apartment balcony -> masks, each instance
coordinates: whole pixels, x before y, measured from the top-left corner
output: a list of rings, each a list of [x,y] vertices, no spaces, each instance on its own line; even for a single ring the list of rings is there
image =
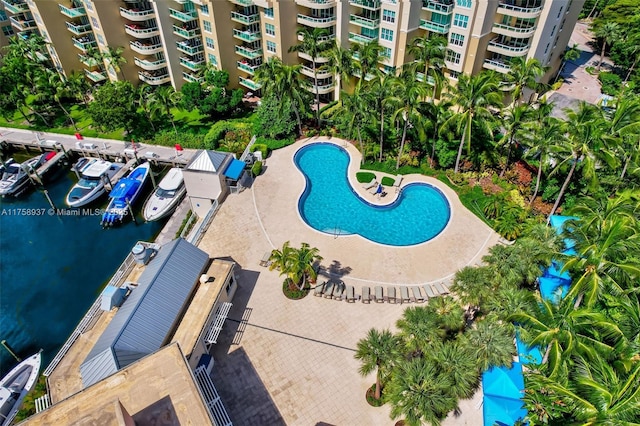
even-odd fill
[[[201,29],[197,28],[190,30],[174,25],[173,26],[173,33],[185,39],[192,39],[200,36],[200,30]]]
[[[200,83],[204,82],[204,77],[201,77],[195,76],[192,74],[185,72],[183,72],[183,79],[186,81],[191,82],[195,82]]]
[[[159,35],[160,33],[158,27],[148,27],[135,24],[125,24],[125,32],[130,35],[136,38],[144,39]]]
[[[1,0],[6,10],[13,14],[19,14],[24,12],[29,11],[29,6],[25,1],[21,0]]]
[[[204,48],[202,44],[197,44],[193,43],[193,44],[186,42],[177,42],[176,45],[178,50],[184,53],[191,55],[195,55],[199,53],[203,52]]]
[[[32,35],[36,34],[36,32],[31,30],[26,30],[28,31],[22,31],[17,33],[17,36],[24,40],[28,40]]]
[[[295,0],[296,4],[305,7],[313,9],[327,9],[336,5],[336,0]]]
[[[181,57],[180,60],[180,64],[185,67],[193,71],[197,71],[201,68],[204,63],[204,59],[192,60],[190,58],[186,57]]]
[[[18,16],[14,16],[10,17],[10,21],[13,26],[19,31],[24,31],[34,29],[38,28],[37,27],[35,20],[27,18],[23,15]]]
[[[257,83],[250,79],[239,77],[239,84],[252,90],[256,91],[261,89],[261,85]]]
[[[372,19],[362,16],[354,14],[350,14],[349,22],[358,26],[370,29],[378,29],[380,24],[380,19]]]
[[[333,40],[337,37],[336,36],[335,34],[328,34],[330,35],[319,37],[318,40],[319,42],[323,42]],[[302,34],[298,34],[296,38],[300,41],[304,41],[304,37]]]
[[[95,67],[99,65],[98,60],[95,58],[90,57],[86,55],[80,54],[78,54],[79,61],[86,66],[91,67]]]
[[[315,85],[312,83],[311,85],[307,87],[308,91],[315,94],[316,92],[316,87],[319,94],[327,94],[333,92],[335,85],[332,83],[320,85]]]
[[[349,34],[349,41],[361,44],[366,44],[371,42],[376,39],[365,35],[351,32]]]
[[[328,78],[332,77],[332,76],[331,72],[325,69],[319,69],[316,66],[316,70],[317,78],[321,79]],[[314,75],[313,68],[309,67],[303,65],[301,68],[301,73],[311,78],[315,78]]]
[[[450,23],[445,24],[437,23],[432,21],[421,19],[420,22],[420,28],[433,32],[443,34],[447,34],[450,28]]]
[[[161,68],[166,67],[166,61],[167,60],[163,59],[152,61],[147,60],[134,57],[134,63],[139,67],[145,70],[157,70]]]
[[[431,86],[434,86],[435,84],[435,79],[432,77],[434,76],[429,75],[428,77],[427,75],[427,79],[426,83]],[[424,73],[422,72],[416,72],[416,79],[421,82],[424,82]]]
[[[251,64],[246,61],[237,61],[237,67],[238,69],[248,73],[253,76],[256,71],[261,65],[253,65]]]
[[[484,68],[496,71],[502,73],[508,73],[511,67],[509,63],[503,60],[499,59],[485,59],[483,65]]]
[[[198,16],[196,11],[189,11],[187,12],[183,11],[179,11],[175,9],[171,8],[169,8],[169,15],[173,18],[180,21],[185,23],[190,22],[196,20]]]
[[[74,46],[82,51],[86,53],[89,50],[96,47],[96,42],[92,37],[84,36],[86,37],[76,38],[72,38]]]
[[[529,42],[521,43],[523,42],[505,41],[500,37],[496,37],[489,42],[487,49],[488,51],[511,57],[515,57],[524,56],[528,53],[530,46]]]
[[[152,9],[140,10],[135,8],[129,9],[120,6],[120,15],[128,20],[136,22],[145,21],[151,18],[155,17],[155,11]]]
[[[254,23],[259,21],[260,17],[259,13],[252,14],[248,15],[246,15],[241,12],[233,11],[235,12],[231,12],[231,20],[237,22],[247,25]]]
[[[302,14],[297,14],[297,23],[311,27],[318,28],[328,28],[336,24],[336,16],[324,17],[315,17]]]
[[[239,55],[245,57],[249,59],[254,59],[262,56],[263,55],[263,51],[260,47],[260,49],[253,49],[243,46],[236,45],[235,48],[235,52]]]
[[[145,55],[150,55],[161,52],[163,49],[162,43],[156,43],[154,44],[145,42],[145,43],[136,40],[130,42],[130,47],[134,52],[139,53]]]
[[[452,13],[454,6],[453,1],[439,0],[422,0],[422,9],[427,11],[436,12],[440,14],[448,15]]]
[[[363,8],[371,10],[379,10],[381,7],[381,1],[379,0],[349,0],[349,4]]]
[[[528,5],[524,2],[515,0],[501,0],[498,5],[497,13],[520,18],[535,18],[541,15],[543,7],[541,2],[536,2],[532,5]]]
[[[107,78],[106,72],[91,71],[86,69],[84,71],[87,78],[88,78],[94,82],[98,83],[99,82],[106,80]]]
[[[171,81],[170,77],[166,69],[163,71],[154,71],[156,72],[140,71],[138,72],[139,78],[142,81],[147,83],[151,85],[161,85],[167,83]]]
[[[230,0],[231,2],[232,3],[243,6],[250,6],[254,4],[253,1],[254,0]]]
[[[298,52],[298,57],[299,57],[306,60],[310,62],[314,61],[313,57],[303,52]],[[320,63],[325,63],[329,61],[329,58],[323,56],[319,56],[314,59],[317,64]]]
[[[535,25],[524,27],[517,27],[510,25],[498,23],[494,23],[492,31],[497,34],[511,37],[520,38],[524,38],[532,36],[534,33],[536,28]]]
[[[67,29],[74,34],[78,35],[82,35],[88,33],[92,31],[91,26],[90,24],[76,24],[72,22],[66,22]]]
[[[73,7],[67,7],[61,4],[59,4],[59,8],[61,13],[66,16],[70,18],[78,18],[84,16],[86,16],[86,13],[85,8],[80,6],[76,7],[72,6]]]
[[[252,42],[257,41],[261,39],[261,33],[258,31],[254,31],[234,29],[233,32],[233,36],[238,39],[248,42]]]

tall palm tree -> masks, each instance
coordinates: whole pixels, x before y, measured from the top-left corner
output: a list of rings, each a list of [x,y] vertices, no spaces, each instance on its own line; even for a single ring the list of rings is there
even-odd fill
[[[538,59],[534,58],[518,57],[513,57],[510,62],[510,68],[508,72],[505,76],[506,80],[506,87],[510,90],[512,98],[512,102],[519,103],[524,93],[525,88],[535,90],[539,84],[537,80],[545,73],[548,68],[542,66]]]
[[[620,37],[621,29],[619,24],[615,22],[609,21],[601,25],[596,27],[594,32],[596,37],[601,40],[602,46],[600,55],[600,59],[597,68],[597,72],[599,72],[604,59],[604,57],[607,45],[611,45],[617,41]]]
[[[86,93],[90,90],[90,86],[87,80],[83,74],[79,72],[74,70],[67,78],[66,82],[69,92],[72,96],[78,100],[82,101],[85,107],[88,106]]]
[[[422,103],[424,108],[422,112],[431,122],[433,125],[432,142],[430,160],[430,167],[434,169],[436,154],[436,146],[439,136],[441,128],[454,113],[452,109],[453,105],[450,100],[445,98],[446,99],[441,99],[437,102],[432,102]]]
[[[335,76],[336,82],[336,93],[339,94],[342,90],[342,82],[350,79],[355,69],[352,51],[344,48],[334,39],[334,44],[325,54],[329,61],[327,66],[331,73]]]
[[[533,110],[530,104],[519,105],[513,104],[502,113],[502,125],[505,131],[502,139],[503,143],[507,148],[505,163],[499,177],[503,177],[509,167],[511,159],[511,152],[516,138],[520,139],[520,137],[524,129],[533,117]]]
[[[277,77],[277,86],[284,96],[290,99],[293,110],[298,124],[299,134],[302,134],[302,123],[300,115],[302,110],[308,106],[304,97],[310,82],[308,81],[301,72],[302,65],[298,64],[296,65],[283,65],[280,70],[280,73]]]
[[[175,125],[173,114],[171,111],[172,108],[180,108],[181,104],[181,92],[177,92],[172,86],[165,85],[158,88],[153,94],[152,98],[155,103],[161,108],[168,117],[177,135],[177,129]]]
[[[479,372],[474,355],[458,340],[452,340],[442,344],[438,343],[428,352],[427,356],[433,360],[436,365],[439,372],[451,380],[451,384],[448,393],[460,399],[467,399],[471,398],[479,386],[480,378]]]
[[[362,82],[366,80],[368,76],[375,77],[376,74],[380,72],[378,68],[378,63],[383,59],[382,52],[383,50],[376,39],[365,44],[355,44],[353,48],[353,52],[356,56],[357,60],[355,63],[356,68],[359,73],[359,77],[358,84],[362,85]]]
[[[493,366],[511,366],[513,358],[517,352],[513,343],[513,330],[510,326],[485,319],[485,320],[477,322],[474,328],[467,330],[464,336],[463,343],[468,350],[473,353],[477,363],[477,367],[480,371],[484,371]]]
[[[258,68],[255,74],[255,79],[261,86],[263,93],[269,93],[274,95],[278,101],[282,101],[283,94],[278,84],[278,79],[280,76],[283,64],[280,58],[272,56]]]
[[[349,128],[355,128],[357,133],[360,150],[362,154],[361,161],[362,165],[364,163],[366,154],[363,145],[361,132],[364,124],[369,114],[369,108],[370,98],[361,92],[361,87],[359,84],[351,95],[343,91],[341,98],[343,99],[344,107],[350,118],[349,123]]]
[[[414,70],[407,68],[401,74],[398,78],[394,80],[394,94],[388,100],[391,104],[396,106],[396,110],[393,114],[393,120],[397,122],[400,118],[404,121],[402,136],[396,163],[396,171],[400,166],[400,162],[404,151],[408,127],[410,126],[412,121],[417,122],[420,118],[418,108],[427,95],[426,87],[421,83],[417,81]]]
[[[626,96],[619,99],[616,105],[616,109],[612,117],[608,122],[609,126],[609,131],[603,135],[604,140],[612,146],[612,150],[619,159],[623,166],[620,176],[620,181],[622,181],[633,158],[639,153],[638,146],[640,142],[640,99],[636,96]]]
[[[455,173],[458,173],[463,149],[466,142],[468,151],[470,150],[472,135],[472,128],[474,123],[489,132],[490,128],[489,124],[493,117],[490,109],[501,107],[502,98],[498,90],[498,80],[495,72],[485,72],[472,76],[464,74],[460,76],[457,84],[451,94],[451,99],[458,111],[444,123],[444,126],[455,127],[460,136],[460,143],[455,165]]]
[[[434,310],[427,307],[417,306],[405,309],[401,318],[397,320],[396,325],[399,331],[399,336],[405,350],[414,357],[421,357],[434,343],[442,341],[446,336],[447,330],[439,324],[437,314]]]
[[[52,71],[53,72],[49,72],[48,79],[48,84],[50,85],[52,92],[52,98],[56,101],[63,112],[69,119],[73,127],[77,133],[78,128],[77,128],[76,124],[71,115],[67,110],[62,103],[62,99],[66,98],[69,94],[69,89],[66,81],[62,78],[60,74]]]
[[[153,99],[154,97],[154,91],[153,87],[147,84],[140,84],[137,89],[137,102],[138,106],[142,109],[150,125],[154,132],[156,131],[154,120],[156,113],[159,109],[157,103],[156,105]]]
[[[127,59],[123,56],[124,48],[122,47],[113,47],[109,46],[106,51],[103,55],[103,57],[113,68],[116,72],[120,72],[123,80],[127,80],[126,79],[122,65],[127,64]]]
[[[461,269],[456,272],[451,290],[459,297],[460,302],[467,305],[466,317],[470,320],[474,317],[476,313],[482,313],[485,309],[487,303],[494,297],[498,286],[496,285],[498,280],[493,280],[493,271],[488,267],[474,267],[468,266]]]
[[[305,27],[300,27],[297,31],[297,35],[302,37],[302,41],[298,44],[290,47],[288,52],[301,52],[309,55],[312,59],[312,68],[314,77],[316,116],[317,127],[320,127],[320,112],[319,87],[317,77],[317,59],[322,56],[331,49],[331,43],[329,39],[329,34],[327,30],[322,28]]]
[[[373,328],[367,333],[367,337],[357,342],[357,349],[354,357],[361,362],[359,373],[364,377],[375,371],[376,371],[376,385],[374,398],[379,400],[381,396],[381,382],[389,370],[399,357],[398,346],[398,340],[388,329],[381,332]]]
[[[315,266],[315,264],[323,260],[323,257],[319,255],[319,249],[311,246],[307,243],[303,242],[300,249],[294,249],[291,261],[291,268],[298,275],[302,277],[300,286],[298,288],[303,289],[308,280],[315,280],[317,277],[317,272]]]
[[[372,95],[372,102],[376,104],[376,109],[379,113],[379,123],[380,127],[379,142],[379,162],[382,162],[384,146],[384,136],[385,114],[385,110],[389,103],[388,99],[392,96],[394,88],[394,77],[388,75],[384,73],[379,73],[370,83],[368,88]]]
[[[408,46],[408,53],[412,55],[416,63],[423,68],[424,82],[427,85],[430,76],[434,81],[433,90],[431,97],[434,100],[444,79],[443,69],[445,65],[444,61],[445,57],[447,42],[446,38],[438,35],[432,36],[426,35],[422,37],[413,38]]]

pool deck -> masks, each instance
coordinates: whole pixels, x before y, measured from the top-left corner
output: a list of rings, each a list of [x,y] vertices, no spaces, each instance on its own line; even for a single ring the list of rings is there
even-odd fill
[[[339,277],[347,284],[355,285],[357,295],[363,286],[386,285],[410,285],[449,281],[457,269],[480,262],[490,247],[499,241],[499,236],[461,204],[453,191],[437,180],[418,175],[404,175],[402,186],[414,182],[427,182],[439,188],[448,199],[452,210],[450,222],[440,235],[428,242],[410,247],[395,247],[373,243],[359,236],[333,236],[316,231],[305,224],[298,213],[297,202],[305,187],[305,179],[293,162],[293,156],[298,149],[317,140],[329,141],[345,148],[351,156],[349,178],[353,186],[367,201],[377,204],[390,203],[396,198],[395,188],[386,188],[387,196],[379,198],[366,192],[354,178],[361,157],[356,148],[336,138],[313,138],[276,151],[266,160],[263,174],[245,191],[227,197],[199,245],[212,257],[231,259],[238,263],[239,288],[233,301],[233,306],[214,351],[215,364],[213,378],[234,424],[245,425],[392,425],[389,405],[374,409],[365,402],[364,392],[376,380],[373,374],[363,379],[358,373],[359,364],[353,357],[357,343],[372,328],[393,330],[406,305],[383,303],[349,303],[311,296],[295,302],[287,300],[281,293],[283,276],[258,264],[265,253],[289,240],[294,247],[304,241],[317,248],[324,259],[322,273]],[[443,425],[477,425],[481,420],[481,391],[474,398],[460,402],[462,415],[444,420]]]

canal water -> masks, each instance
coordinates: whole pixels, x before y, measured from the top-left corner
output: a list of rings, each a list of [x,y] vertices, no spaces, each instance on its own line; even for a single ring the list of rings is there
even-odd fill
[[[164,222],[145,223],[138,214],[152,185],[147,181],[147,187],[134,207],[138,216],[137,225],[130,221],[117,228],[102,229],[100,225],[101,213],[94,211],[106,206],[106,196],[78,215],[53,214],[42,190],[33,190],[17,199],[8,198],[0,199],[0,340],[4,340],[23,358],[43,349],[43,371],[61,347],[135,243],[139,240],[152,241],[159,232]],[[46,186],[57,209],[63,209],[65,196],[77,179],[74,173],[64,173]],[[15,360],[4,348],[0,347],[0,371],[2,375],[15,365]]]

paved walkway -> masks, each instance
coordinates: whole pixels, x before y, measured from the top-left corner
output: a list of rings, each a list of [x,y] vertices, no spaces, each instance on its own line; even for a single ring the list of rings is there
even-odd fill
[[[403,183],[424,180],[437,186],[445,193],[452,207],[451,222],[440,236],[429,242],[411,247],[393,247],[372,243],[358,236],[335,238],[309,228],[297,214],[297,201],[304,188],[304,179],[291,160],[295,151],[310,141],[303,141],[275,152],[267,159],[264,174],[258,177],[248,190],[227,197],[199,246],[213,257],[232,259],[238,263],[240,288],[233,301],[233,306],[214,351],[215,363],[213,378],[235,425],[391,425],[388,406],[373,409],[365,401],[365,390],[375,382],[374,374],[363,379],[358,373],[359,363],[353,358],[357,343],[370,328],[393,329],[407,305],[350,303],[310,296],[300,301],[288,301],[281,292],[283,276],[258,265],[263,254],[289,239],[295,247],[304,241],[320,249],[324,266],[343,276],[344,281],[359,287],[372,283],[417,284],[445,279],[465,265],[476,263],[498,239],[498,235],[461,205],[455,193],[438,181],[416,175],[406,176]],[[477,399],[461,402],[462,415],[445,420],[445,425],[478,425],[482,414]],[[355,169],[359,163],[359,154],[353,146],[345,144],[352,158],[350,179],[355,179]]]

